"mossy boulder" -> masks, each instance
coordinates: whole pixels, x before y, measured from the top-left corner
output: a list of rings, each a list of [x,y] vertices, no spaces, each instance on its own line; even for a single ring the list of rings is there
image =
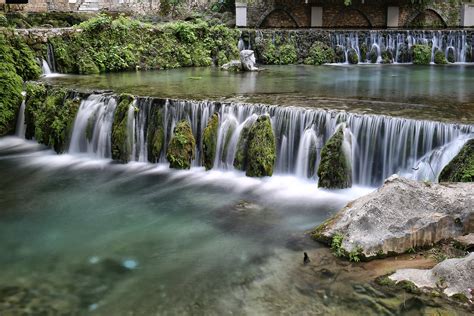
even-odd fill
[[[349,49],[347,55],[348,53],[348,60],[349,64],[358,64],[359,60],[359,58],[356,51],[353,49]]]
[[[127,127],[128,119],[128,113],[131,105],[134,99],[132,95],[127,94],[123,94],[119,96],[118,104],[114,113],[114,119],[112,127],[111,148],[112,146],[112,159],[116,160],[123,163],[127,163],[130,159],[132,151],[133,140],[129,139],[128,126]]]
[[[434,63],[437,64],[447,64],[448,62],[446,58],[444,53],[442,51],[438,50],[437,50],[434,56]]]
[[[474,182],[474,139],[470,139],[462,148],[460,152],[444,167],[439,176],[439,182]]]
[[[449,48],[448,50],[447,57],[447,61],[450,63],[454,63],[456,62],[456,58],[454,49],[453,48]]]
[[[186,120],[181,120],[183,121],[179,121],[174,129],[174,134],[169,144],[167,151],[167,158],[170,163],[170,168],[181,169],[190,169],[192,160],[195,158],[195,150],[196,144],[195,139],[193,135],[192,130],[190,123]]]
[[[207,170],[212,169],[214,162],[216,154],[217,141],[218,137],[219,117],[217,113],[214,113],[212,116],[203,132],[203,164]]]
[[[157,107],[153,107],[150,113],[150,117],[148,125],[147,133],[148,155],[148,161],[153,162],[153,163],[158,162],[162,154],[164,145],[164,129],[163,120],[162,109]]]
[[[429,45],[417,44],[418,45],[413,45],[413,63],[419,65],[429,65],[431,61],[431,48]]]
[[[80,100],[71,96],[69,97],[64,89],[47,87],[43,84],[39,83],[29,82],[26,86],[26,91],[27,95],[26,100],[25,117],[27,124],[27,128],[25,137],[29,139],[33,138],[38,142],[54,149],[56,152],[61,153],[66,151],[76,115],[80,105]]]
[[[316,65],[321,65],[327,63],[332,63],[335,59],[335,53],[333,49],[324,43],[317,41],[312,44],[312,45],[309,51],[308,56],[304,61],[305,64]]]
[[[361,59],[360,62],[365,62],[367,60],[367,56],[369,51],[369,49],[366,43],[362,43],[359,47]]]
[[[344,63],[346,61],[345,58],[345,52],[343,47],[341,46],[336,46],[335,51],[335,60],[333,60],[337,63]]]
[[[268,115],[263,115],[258,117],[255,121],[251,121],[242,129],[237,147],[236,156],[234,160],[234,167],[237,169],[246,171],[246,175],[252,177],[256,177],[271,176],[273,173],[273,168],[276,160],[275,139],[270,119]]]
[[[393,55],[392,51],[388,50],[386,50],[381,53],[382,60],[382,64],[389,64],[393,63]]]
[[[278,39],[274,41],[272,40],[263,40],[257,44],[257,49],[258,57],[259,61],[265,64],[274,64],[278,65],[293,64],[298,61],[298,57],[296,47],[292,41],[283,42],[283,39]]]
[[[369,59],[371,63],[377,63],[378,58],[378,54],[377,49],[373,48],[372,48],[369,53]]]
[[[319,179],[318,186],[322,188],[335,189],[344,189],[352,186],[352,174],[350,162],[347,157],[343,147],[344,143],[344,130],[343,126],[340,126],[332,137],[327,142],[321,150],[321,161],[317,172]]]

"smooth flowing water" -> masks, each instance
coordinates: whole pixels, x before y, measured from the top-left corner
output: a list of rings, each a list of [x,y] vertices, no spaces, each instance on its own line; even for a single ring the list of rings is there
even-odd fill
[[[334,65],[316,66],[265,66],[265,71],[248,73],[231,73],[214,68],[188,68],[160,71],[115,73],[91,76],[74,76],[66,75],[44,78],[49,82],[69,87],[94,90],[101,89],[132,93],[136,95],[191,99],[231,100],[235,101],[273,104],[285,106],[289,105],[344,110],[361,113],[382,114],[432,120],[474,123],[474,65],[421,66],[407,65],[362,65],[354,66]]]

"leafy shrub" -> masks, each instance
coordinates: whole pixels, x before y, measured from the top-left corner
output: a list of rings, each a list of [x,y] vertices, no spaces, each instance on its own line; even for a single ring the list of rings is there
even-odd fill
[[[317,41],[316,42],[312,44],[311,48],[310,48],[308,56],[304,61],[305,64],[316,65],[321,65],[327,63],[331,63],[334,61],[335,57],[335,53],[333,49],[324,43]]]

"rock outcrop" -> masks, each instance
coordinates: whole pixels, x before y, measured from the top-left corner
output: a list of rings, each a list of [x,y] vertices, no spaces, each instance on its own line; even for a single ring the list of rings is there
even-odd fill
[[[439,182],[474,182],[474,139],[470,139],[462,148],[460,152],[444,167],[439,176]]]
[[[318,186],[322,188],[335,189],[344,189],[352,186],[352,172],[350,160],[348,156],[351,148],[345,148],[349,144],[345,144],[344,133],[345,127],[343,123],[336,131],[332,137],[325,144],[321,151],[321,161],[318,170],[318,178],[319,176]]]
[[[474,284],[474,253],[470,253],[467,257],[450,259],[443,261],[431,269],[430,270],[412,269],[399,269],[392,275],[388,277],[395,282],[408,281],[413,282],[418,288],[429,288],[434,289],[439,288],[443,288],[443,293],[449,296],[457,295],[462,297],[463,296],[469,299],[473,298],[471,291],[471,288]]]
[[[253,50],[242,50],[240,53],[240,60],[242,65],[242,69],[245,71],[256,71],[259,69],[255,66],[256,62],[255,56]]]
[[[167,150],[167,158],[170,163],[170,168],[181,169],[190,169],[192,160],[195,158],[195,150],[196,144],[195,139],[193,135],[191,127],[189,121],[183,120],[178,122],[174,130],[174,134],[171,140]]]
[[[214,162],[216,154],[217,141],[218,137],[219,119],[219,115],[216,113],[214,113],[203,132],[202,144],[203,146],[203,164],[207,170],[212,169]]]
[[[470,183],[442,184],[436,184],[413,181],[394,175],[385,181],[384,185],[376,191],[349,203],[345,208],[313,231],[313,238],[331,244],[342,255],[348,256],[355,253],[367,258],[406,252],[409,249],[431,245],[445,239],[463,235],[474,231],[474,184]]]

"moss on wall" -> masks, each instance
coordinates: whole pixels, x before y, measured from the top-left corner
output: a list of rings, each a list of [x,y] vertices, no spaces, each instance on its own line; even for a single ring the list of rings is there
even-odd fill
[[[58,68],[61,72],[68,73],[93,74],[94,73],[141,69],[163,69],[196,66],[208,66],[214,63],[223,63],[224,61],[238,58],[237,44],[239,31],[220,25],[212,25],[200,20],[192,22],[174,22],[156,26],[144,23],[122,16],[115,18],[105,15],[101,15],[82,23],[78,26],[82,32],[49,38],[54,50]]]

